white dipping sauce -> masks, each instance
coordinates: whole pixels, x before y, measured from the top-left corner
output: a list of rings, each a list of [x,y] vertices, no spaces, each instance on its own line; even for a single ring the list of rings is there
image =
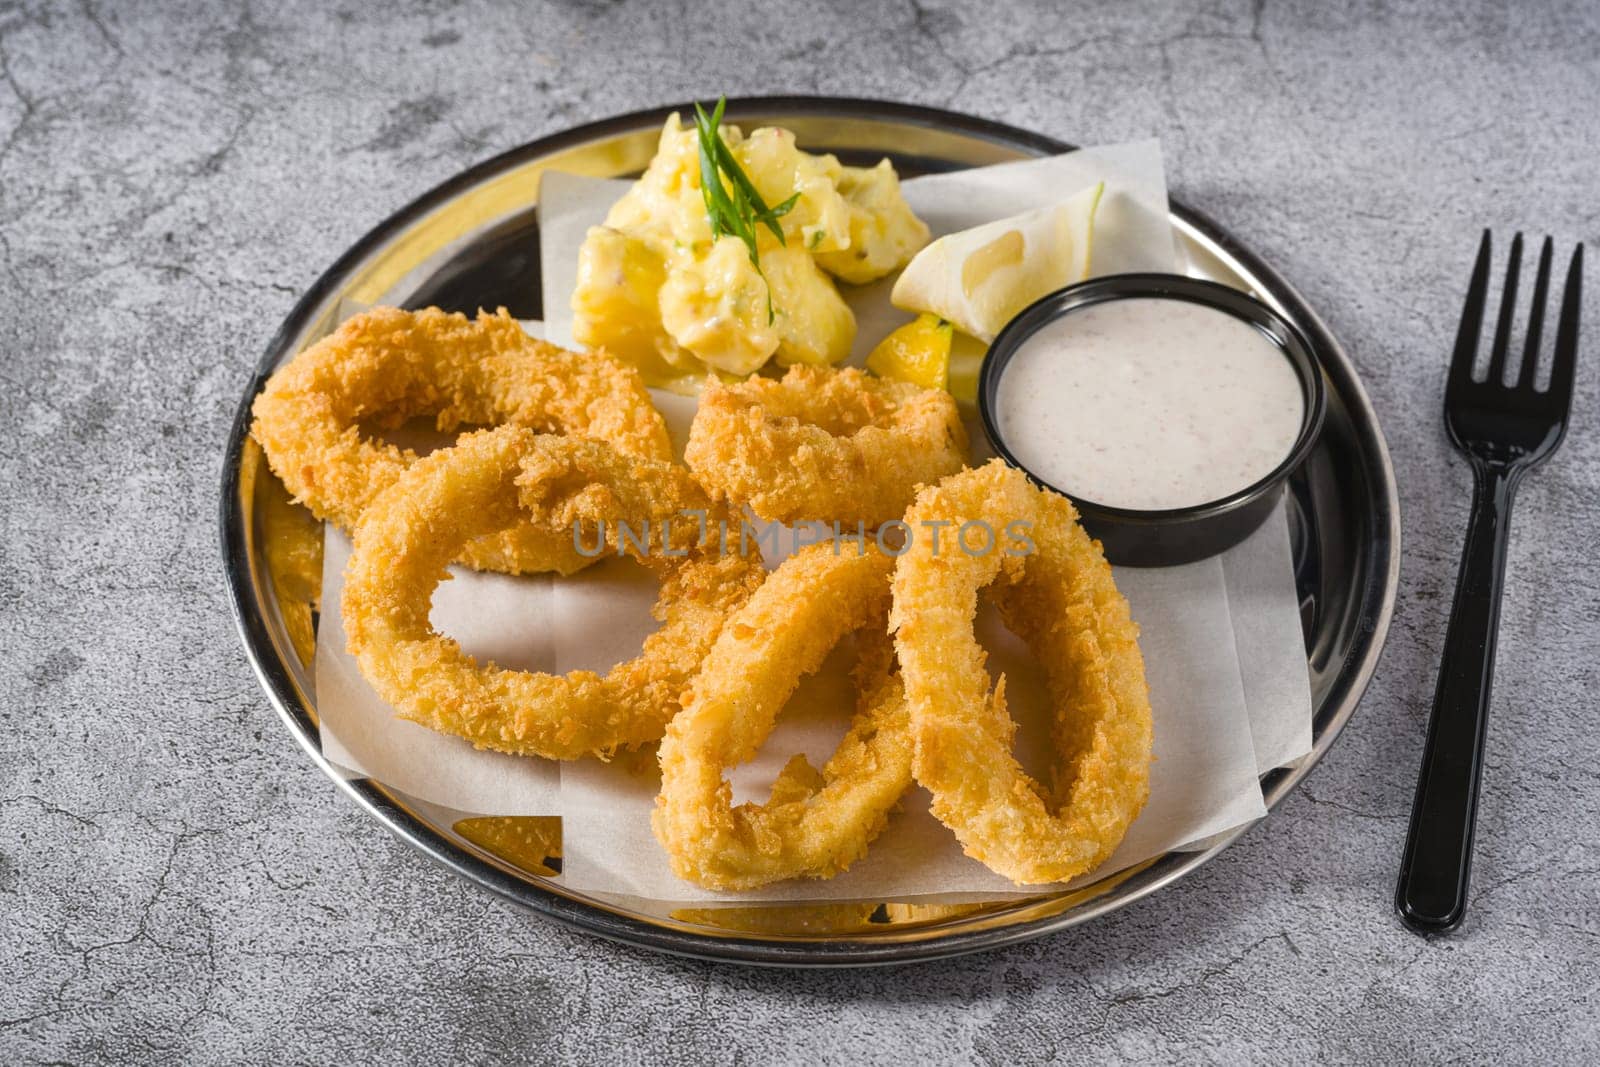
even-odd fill
[[[1122,509],[1160,510],[1195,506],[1230,495],[1265,477],[1285,459],[1300,433],[1305,404],[1297,373],[1285,353],[1259,329],[1225,312],[1180,299],[1129,298],[1107,301],[1068,312],[1028,338],[1005,367],[997,387],[996,426],[1018,463],[1046,482],[1084,500]]]

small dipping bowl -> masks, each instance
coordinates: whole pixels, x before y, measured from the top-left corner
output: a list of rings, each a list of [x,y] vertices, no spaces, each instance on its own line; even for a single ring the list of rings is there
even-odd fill
[[[1126,566],[1168,566],[1196,561],[1222,552],[1244,540],[1269,517],[1290,474],[1302,464],[1314,446],[1325,416],[1326,396],[1320,368],[1304,336],[1282,316],[1250,296],[1221,284],[1177,275],[1147,273],[1109,276],[1080,283],[1045,296],[1012,318],[992,343],[979,377],[978,402],[982,422],[998,454],[1042,486],[1072,499],[1087,531],[1101,542],[1110,563]],[[1014,357],[1028,346],[1041,329],[1098,304],[1129,299],[1188,301],[1230,316],[1256,329],[1281,352],[1294,371],[1301,387],[1302,411],[1299,432],[1279,463],[1256,481],[1210,501],[1169,509],[1149,510],[1105,505],[1053,484],[1020,461],[1009,443],[999,411],[1000,385]],[[1140,411],[1128,411],[1128,418],[1139,418]]]

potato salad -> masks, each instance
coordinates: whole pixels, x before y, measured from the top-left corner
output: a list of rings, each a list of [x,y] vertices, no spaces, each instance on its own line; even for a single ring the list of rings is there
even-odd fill
[[[929,232],[902,197],[898,175],[887,159],[872,167],[848,167],[833,156],[800,151],[791,130],[767,126],[744,136],[738,127],[720,124],[719,116],[687,128],[676,113],[667,119],[656,154],[643,175],[609,212],[604,225],[590,228],[582,247],[573,304],[575,340],[636,364],[651,384],[692,390],[712,378],[745,378],[773,360],[780,366],[835,364],[850,354],[856,323],[835,282],[865,284],[899,270],[928,242]]]

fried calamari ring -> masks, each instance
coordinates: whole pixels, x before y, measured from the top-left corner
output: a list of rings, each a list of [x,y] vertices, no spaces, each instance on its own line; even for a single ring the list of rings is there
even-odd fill
[[[554,675],[476,663],[455,641],[436,632],[429,621],[432,592],[467,542],[526,520],[532,512],[570,514],[589,523],[623,518],[657,532],[683,509],[705,509],[710,503],[683,467],[617,456],[602,443],[540,435],[519,426],[463,435],[455,446],[420,459],[367,509],[356,529],[341,606],[350,648],[366,681],[405,718],[468,740],[480,748],[561,759],[611,752],[660,738],[693,672],[716,640],[724,619],[761,581],[760,561],[723,554],[697,534],[695,521],[672,524],[685,534],[668,543],[653,533],[648,549],[632,545],[629,551],[662,579],[655,613],[664,625],[646,639],[640,655],[602,675],[587,670]],[[585,480],[593,474],[608,479],[596,490]]]
[[[945,391],[871,377],[859,370],[796,365],[781,380],[755,377],[739,383],[713,385],[702,393],[687,445],[686,460],[703,484],[719,498],[751,508],[762,520],[781,522],[839,522],[852,529],[858,521],[870,528],[901,516],[919,487],[964,468],[968,439],[954,400]]]
[[[894,561],[871,547],[864,553],[826,543],[813,545],[786,560],[728,622],[692,683],[682,711],[669,725],[659,751],[663,782],[652,824],[678,876],[715,889],[748,889],[792,877],[832,877],[863,855],[912,779],[909,722],[891,645],[882,629],[888,606],[888,577]],[[767,803],[733,806],[724,769],[751,759],[767,736],[802,675],[815,671],[840,637],[864,628],[874,631],[855,670],[860,703],[850,729],[820,773],[799,755],[780,773]]]
[[[517,425],[606,441],[626,455],[665,461],[672,459],[666,428],[636,370],[600,353],[577,354],[532,338],[503,309],[497,314],[480,313],[476,321],[435,309],[412,312],[380,307],[348,320],[333,334],[303,351],[271,377],[254,404],[252,433],[289,492],[322,519],[352,530],[366,508],[418,460],[415,452],[363,436],[363,428],[394,428],[413,417],[432,415],[440,432],[450,432],[461,426]],[[521,524],[464,546],[459,561],[478,569],[518,573],[552,570],[568,574],[592,561],[577,554],[566,535]]]
[[[966,852],[1022,885],[1064,880],[1092,870],[1111,855],[1147,798],[1152,738],[1151,712],[1136,626],[1097,543],[1086,536],[1066,498],[1031,487],[1021,473],[997,460],[923,490],[905,516],[914,537],[895,567],[892,620],[916,745],[915,778],[933,794],[932,812],[956,833]],[[1049,791],[1023,772],[1010,752],[1015,725],[1006,711],[1003,677],[991,693],[983,652],[971,632],[980,589],[992,582],[1003,619],[1044,664],[1054,708],[1053,733],[1057,759]],[[1034,549],[1026,556],[1004,536],[1013,521],[1025,522]],[[967,521],[987,524],[995,539],[974,534],[970,553],[953,537]],[[927,522],[951,522],[937,551]]]

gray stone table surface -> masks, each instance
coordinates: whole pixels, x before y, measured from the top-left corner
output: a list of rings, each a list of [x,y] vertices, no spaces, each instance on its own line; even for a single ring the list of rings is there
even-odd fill
[[[1600,238],[1600,13],[1593,4],[1446,2],[958,5],[947,0],[624,4],[149,2],[7,3],[0,11],[0,1061],[654,1060],[685,1063],[793,1060],[1030,1062],[1195,1059],[1592,1061],[1600,1051],[1599,743],[1600,297],[1590,298],[1575,430],[1553,462],[1524,485],[1515,522],[1470,915],[1457,936],[1429,944],[1399,927],[1389,904],[1465,519],[1468,479],[1439,427],[1443,364],[1480,227]],[[1403,592],[1381,671],[1342,741],[1277,813],[1187,882],[1085,927],[1012,949],[929,966],[859,973],[776,973],[660,958],[579,935],[501,903],[416,855],[358,812],[295,747],[258,690],[228,617],[214,520],[222,443],[253,364],[296,297],[351,241],[411,197],[476,160],[570,124],[718,91],[856,94],[951,106],[1087,144],[1159,134],[1176,195],[1212,214],[1282,269],[1345,340],[1371,392],[1399,469],[1405,532]]]

